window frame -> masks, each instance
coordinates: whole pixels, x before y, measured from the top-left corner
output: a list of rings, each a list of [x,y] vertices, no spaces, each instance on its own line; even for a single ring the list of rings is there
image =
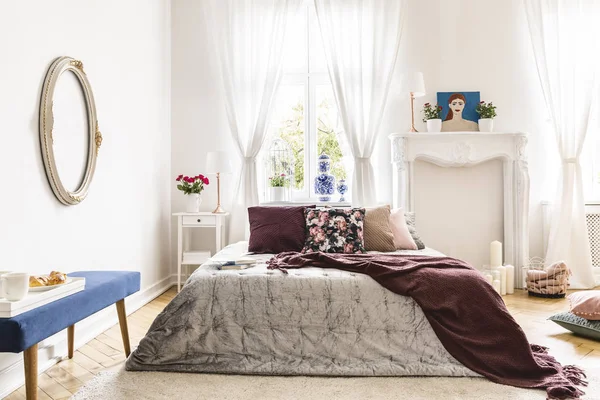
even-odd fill
[[[304,22],[306,29],[303,41],[303,45],[307,51],[305,63],[302,68],[287,71],[283,69],[278,91],[284,86],[303,86],[304,94],[304,167],[304,188],[300,190],[291,188],[291,203],[303,203],[317,201],[318,197],[313,191],[313,182],[317,175],[318,142],[317,119],[317,87],[325,85],[330,86],[332,85],[327,68],[317,68],[311,65],[317,46],[311,46],[318,38],[318,31],[310,28],[317,25],[316,14],[313,4],[306,2],[298,12],[300,17],[304,18]],[[267,196],[267,189],[265,185],[264,200]],[[268,145],[262,151],[268,151]]]

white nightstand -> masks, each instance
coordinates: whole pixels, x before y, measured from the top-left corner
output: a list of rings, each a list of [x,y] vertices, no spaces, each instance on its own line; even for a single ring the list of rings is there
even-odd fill
[[[199,265],[206,261],[211,255],[210,251],[195,251],[189,250],[189,235],[185,235],[184,228],[211,228],[215,229],[216,241],[216,251],[218,252],[223,246],[223,241],[224,225],[229,213],[224,213],[216,214],[209,212],[200,212],[198,213],[175,213],[172,215],[177,217],[177,235],[178,239],[177,270],[177,290],[180,291],[181,285],[181,269],[182,265]]]

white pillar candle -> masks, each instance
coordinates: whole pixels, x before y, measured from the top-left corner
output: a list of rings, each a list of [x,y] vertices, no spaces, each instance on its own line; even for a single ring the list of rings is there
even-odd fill
[[[500,280],[496,280],[498,279],[494,280],[492,285],[495,291],[500,294],[501,288],[501,284]]]
[[[502,266],[502,243],[498,241],[493,241],[490,245],[490,264],[492,268],[500,266]]]
[[[501,280],[501,272],[496,269],[495,268],[492,272],[493,277],[492,284],[494,280],[502,281]]]
[[[506,267],[502,266],[498,266],[497,269],[500,273],[501,290],[500,293],[502,295],[506,295],[507,293],[507,278]]]
[[[487,272],[484,276],[487,281],[491,284],[493,283],[493,278],[492,274],[488,273]]]
[[[506,265],[505,268],[506,268],[507,282],[507,294],[513,294],[514,292],[515,284],[514,286],[515,271],[514,266],[510,265]]]

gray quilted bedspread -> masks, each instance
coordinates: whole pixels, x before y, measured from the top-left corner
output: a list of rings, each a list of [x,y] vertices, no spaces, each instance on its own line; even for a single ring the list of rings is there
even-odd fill
[[[382,287],[368,276],[337,270],[314,268],[291,270],[287,276],[280,271],[267,270],[264,264],[241,271],[218,271],[218,257],[226,258],[240,249],[234,245],[226,249],[193,273],[182,290],[156,319],[126,364],[127,370],[146,371],[177,371],[252,374],[364,376],[438,375],[443,376],[479,376],[454,359],[443,347],[420,308],[411,298],[397,295]],[[440,254],[426,249],[416,254]]]

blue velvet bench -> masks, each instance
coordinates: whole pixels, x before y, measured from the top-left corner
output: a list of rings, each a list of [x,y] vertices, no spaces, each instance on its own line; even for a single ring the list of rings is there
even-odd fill
[[[130,353],[130,345],[128,332],[124,298],[140,290],[140,273],[128,271],[84,271],[69,273],[69,277],[86,277],[85,290],[45,305],[11,318],[0,318],[0,352],[23,353],[24,357],[26,396],[27,400],[37,400],[37,367],[38,343],[66,328],[68,335],[68,357],[73,358],[75,324],[89,316],[115,303],[116,305],[125,352],[128,357]]]

